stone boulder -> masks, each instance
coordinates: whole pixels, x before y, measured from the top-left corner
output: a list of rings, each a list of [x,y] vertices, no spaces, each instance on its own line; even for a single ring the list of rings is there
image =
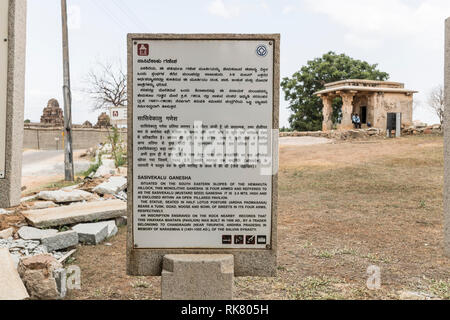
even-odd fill
[[[40,300],[50,300],[63,298],[58,290],[57,275],[58,272],[62,272],[63,267],[51,254],[41,254],[43,255],[38,255],[21,259],[19,263],[18,270],[20,276],[29,294],[31,299]]]

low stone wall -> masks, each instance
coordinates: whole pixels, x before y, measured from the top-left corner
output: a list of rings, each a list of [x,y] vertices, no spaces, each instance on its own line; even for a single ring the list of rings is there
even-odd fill
[[[292,132],[280,132],[280,137],[302,137],[306,136],[313,137],[318,137],[332,139],[340,140],[357,139],[361,139],[373,137],[381,137],[386,135],[386,132],[376,128],[369,129],[358,129],[341,131],[339,130],[324,131],[306,132],[300,132],[296,131]]]
[[[443,131],[441,125],[434,125],[432,126],[421,126],[417,127],[413,126],[403,129],[402,132],[403,135],[411,135],[430,134],[434,134],[443,135]]]
[[[358,139],[362,139],[374,137],[386,137],[386,130],[382,130],[377,128],[372,128],[368,129],[358,129],[341,131],[337,130],[328,131],[300,132],[295,131],[293,132],[280,132],[280,137],[302,137],[306,136],[313,137],[317,137],[340,140]],[[434,125],[432,126],[425,126],[419,127],[413,126],[402,129],[402,135],[416,135],[429,134],[442,135],[443,131],[440,125]]]
[[[24,128],[24,135],[23,148],[27,149],[46,150],[62,150],[64,147],[63,127],[48,127],[26,126]],[[73,150],[86,149],[97,146],[98,144],[106,142],[109,134],[110,130],[106,129],[84,128],[73,128],[72,130]],[[123,140],[126,141],[126,129],[119,129]]]

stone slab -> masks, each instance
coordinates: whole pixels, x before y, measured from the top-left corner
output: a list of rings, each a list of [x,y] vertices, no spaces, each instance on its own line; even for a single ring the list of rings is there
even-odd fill
[[[264,250],[238,249],[144,249],[136,248],[133,239],[133,151],[133,69],[129,66],[127,76],[128,82],[128,112],[127,116],[128,122],[128,136],[127,145],[128,165],[127,210],[128,214],[127,237],[127,274],[139,276],[158,276],[162,274],[163,256],[170,254],[232,254],[234,258],[234,276],[277,276],[277,250],[278,246],[277,227],[278,183],[278,174],[272,175],[272,212],[271,247]],[[273,129],[277,131],[279,127],[280,75],[280,34],[274,34],[149,34],[128,34],[128,66],[133,64],[133,39],[166,39],[219,40],[224,39],[228,40],[239,39],[262,39],[273,40],[275,45],[274,52],[274,72],[273,81],[274,85],[273,98]],[[278,154],[274,152],[273,163],[278,163]]]
[[[70,206],[28,211],[23,213],[30,224],[36,227],[48,227],[66,225],[87,222],[98,221],[112,219],[122,216],[126,214],[126,203],[120,200],[110,200],[106,201],[98,201],[79,204],[75,204]]]
[[[21,190],[23,137],[24,133],[23,125],[24,121],[24,103],[26,38],[27,0],[8,0],[9,5],[8,14],[8,52],[6,114],[6,132],[5,177],[0,180],[0,207],[8,208],[16,206],[20,204]]]
[[[32,206],[28,207],[32,210],[44,209],[54,207],[56,207],[56,204],[52,201],[37,201],[39,202],[35,202]]]
[[[18,234],[22,239],[27,240],[40,240],[45,237],[52,236],[58,233],[58,230],[54,229],[40,229],[32,227],[27,226],[23,226],[25,227],[21,227],[18,231]]]
[[[57,250],[65,249],[77,245],[79,240],[78,235],[76,231],[70,230],[71,231],[62,232],[49,236],[41,238],[41,244],[45,246],[49,252]]]
[[[115,176],[110,178],[105,182],[99,185],[92,190],[92,191],[103,195],[104,194],[115,194],[126,189],[127,185],[127,178],[122,176]]]
[[[86,244],[96,245],[100,243],[105,240],[108,235],[108,224],[104,223],[85,223],[79,224],[71,228],[78,233],[79,242]]]
[[[444,73],[445,79],[445,84],[444,88],[445,92],[444,123],[444,208],[443,212],[444,220],[444,252],[446,256],[450,257],[450,18],[448,18],[445,23],[445,69]]]
[[[233,255],[185,255],[165,255],[163,261],[163,268],[161,281],[162,300],[232,300],[233,296],[234,266],[234,260]]]
[[[38,198],[45,200],[52,201],[58,203],[74,202],[85,201],[93,199],[94,195],[88,192],[81,190],[73,190],[69,191],[59,190],[54,191],[42,191],[38,194]]]
[[[0,249],[0,300],[21,300],[29,298],[27,291],[18,273],[11,255],[7,249]]]

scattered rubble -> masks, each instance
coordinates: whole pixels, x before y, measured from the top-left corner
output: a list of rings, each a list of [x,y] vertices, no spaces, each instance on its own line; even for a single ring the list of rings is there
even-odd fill
[[[14,264],[13,258],[8,250],[0,247],[0,300],[21,300],[29,298],[28,293],[24,285]]]
[[[92,149],[85,155],[96,156],[96,162],[101,156],[102,164],[96,173],[85,179],[83,183],[50,191],[45,190],[33,195],[22,198],[20,206],[11,211],[0,209],[0,281],[0,298],[15,299],[28,298],[26,287],[32,299],[57,299],[65,296],[66,290],[65,283],[67,276],[62,264],[74,254],[79,243],[97,244],[117,234],[119,226],[127,225],[126,213],[127,209],[127,167],[117,169],[114,161],[109,154],[112,148],[110,144],[104,144],[100,150]],[[12,288],[3,293],[3,277],[6,273],[12,283],[15,271],[18,282],[11,285],[6,282]],[[11,271],[4,272],[6,264]],[[69,231],[60,232],[56,229]],[[11,294],[15,290],[17,295]],[[20,293],[20,284],[23,289]],[[21,276],[24,283],[20,280]]]
[[[61,269],[63,268],[62,264],[55,259],[52,255],[47,254],[43,254],[32,257],[28,257],[21,260],[18,267],[19,274],[29,294],[31,299],[49,300],[50,299],[58,299],[62,297],[61,292],[58,291],[58,285],[55,276],[56,272],[62,272]]]
[[[46,247],[41,245],[39,241],[27,240],[21,240],[23,239],[15,240],[11,237],[2,241],[0,238],[0,249],[8,249],[12,256],[14,262],[17,267],[19,261],[22,257],[38,255],[44,253],[48,252]]]

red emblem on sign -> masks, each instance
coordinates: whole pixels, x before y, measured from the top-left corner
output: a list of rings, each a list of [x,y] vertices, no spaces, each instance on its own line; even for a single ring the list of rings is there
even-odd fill
[[[149,54],[149,44],[138,44],[137,48],[138,52],[138,55],[141,56],[148,56]]]

